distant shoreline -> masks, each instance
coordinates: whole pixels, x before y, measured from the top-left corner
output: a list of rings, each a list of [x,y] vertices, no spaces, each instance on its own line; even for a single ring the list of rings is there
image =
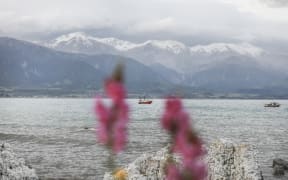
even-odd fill
[[[196,89],[198,90],[190,91],[185,90],[181,91],[171,91],[167,90],[159,91],[143,91],[139,90],[135,91],[128,91],[128,96],[127,94],[128,99],[137,99],[144,96],[144,94],[147,98],[156,99],[163,99],[170,96],[175,96],[180,97],[184,99],[273,99],[288,99],[288,90],[286,93],[274,92],[256,92],[234,91],[229,92],[221,91],[206,90]],[[92,98],[96,96],[101,96],[106,97],[103,93],[103,89],[72,89],[50,88],[8,88],[0,87],[0,98]]]
[[[243,98],[235,97],[182,97],[182,99],[186,99],[205,100],[288,100],[288,97],[283,98],[275,97],[254,97],[256,98],[250,97],[241,97]],[[6,97],[0,96],[0,99],[21,99],[19,98],[28,99],[94,99],[95,97],[80,96],[76,97],[72,96],[12,96]],[[149,99],[158,100],[156,99],[162,100],[167,98],[164,97],[154,97]],[[129,97],[125,99],[133,100],[133,99],[137,100],[140,98],[136,97]],[[109,98],[103,97],[104,99],[108,99]]]

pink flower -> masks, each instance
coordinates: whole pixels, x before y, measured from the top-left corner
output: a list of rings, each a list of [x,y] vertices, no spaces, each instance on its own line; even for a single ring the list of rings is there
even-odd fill
[[[185,160],[190,160],[201,156],[205,154],[205,153],[202,147],[202,143],[200,139],[196,136],[191,133],[189,131],[184,134],[185,133],[179,133],[175,136],[174,140],[174,144],[173,151],[176,152],[180,153],[180,154],[184,159],[185,157],[184,161],[185,163]],[[193,137],[194,136],[196,137]]]
[[[192,129],[189,123],[190,119],[188,114],[185,112],[180,99],[176,98],[169,98],[166,102],[165,111],[162,117],[161,121],[162,127],[170,133],[172,141],[172,148],[173,152],[179,153],[182,158],[182,162],[183,168],[179,170],[175,165],[169,165],[168,170],[166,175],[167,179],[180,180],[185,179],[201,180],[205,179],[207,175],[206,168],[205,164],[200,160],[205,153],[202,147],[202,141]]]
[[[125,101],[126,91],[119,77],[122,77],[121,73],[122,73],[121,69],[117,68],[117,73],[113,73],[118,77],[113,77],[105,82],[105,92],[108,97],[112,99],[112,104],[108,107],[105,106],[99,98],[96,99],[95,112],[98,117],[98,121],[97,134],[99,142],[105,145],[110,148],[116,153],[120,152],[126,144],[127,140],[127,128],[126,128],[129,117],[128,116],[129,108]]]
[[[196,161],[196,159],[192,161],[188,164],[187,163],[185,167],[184,165],[184,172],[186,173],[182,173],[187,176],[185,179],[190,179],[188,178],[186,178],[188,177],[193,177],[193,178],[193,180],[202,180],[206,178],[207,174],[207,169],[205,164],[202,160],[198,159]],[[191,180],[192,178],[190,178]]]
[[[99,98],[97,98],[96,101],[95,111],[98,115],[99,116],[99,120],[103,123],[106,123],[109,119],[109,109],[105,107],[103,103],[101,102]]]
[[[114,102],[118,102],[121,101],[125,98],[126,94],[125,88],[124,87],[122,83],[118,81],[112,79],[108,79],[107,81],[106,79],[105,86],[105,92],[109,98],[110,97]]]
[[[118,152],[122,150],[124,147],[127,141],[127,135],[126,131],[127,131],[125,124],[124,124],[121,122],[116,122],[115,127],[114,139],[113,150],[114,152]]]
[[[174,133],[180,130],[183,130],[188,128],[189,122],[189,117],[187,113],[182,110],[182,105],[180,99],[174,98],[169,98],[166,102],[165,111],[162,117],[161,121],[162,127],[168,131],[173,134]]]
[[[181,175],[177,167],[173,164],[169,164],[167,168],[166,180],[179,180],[181,177]]]

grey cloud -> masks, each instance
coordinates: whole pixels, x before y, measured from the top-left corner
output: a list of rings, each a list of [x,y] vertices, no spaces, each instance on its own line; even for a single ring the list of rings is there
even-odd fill
[[[116,36],[120,34],[127,36],[154,36],[155,39],[166,38],[166,39],[173,38],[173,35],[178,36],[190,36],[197,37],[197,35],[202,34],[220,37],[229,37],[248,40],[260,35],[269,37],[274,36],[286,37],[286,33],[288,29],[288,13],[277,14],[266,21],[262,13],[266,16],[270,16],[270,11],[262,11],[256,15],[252,13],[238,10],[239,0],[234,0],[238,6],[231,7],[231,4],[223,3],[224,0],[141,0],[84,0],[80,1],[62,0],[51,0],[47,1],[31,0],[24,0],[21,5],[20,0],[0,0],[0,30],[0,34],[24,35],[34,36],[37,34],[46,34],[48,36],[56,32],[69,32],[73,30],[79,30],[100,29],[100,37]],[[287,6],[286,0],[241,0],[245,4],[251,1],[262,1],[267,5],[280,7],[280,4]],[[284,17],[284,22],[278,22],[279,17]]]
[[[269,7],[276,8],[288,8],[288,0],[261,0],[261,2],[262,2],[269,6]]]

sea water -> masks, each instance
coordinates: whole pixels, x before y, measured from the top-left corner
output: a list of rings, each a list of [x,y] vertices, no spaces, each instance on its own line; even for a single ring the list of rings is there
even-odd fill
[[[107,159],[109,154],[103,146],[97,144],[95,132],[96,121],[93,108],[94,104],[94,99],[64,99],[50,98],[45,99],[29,98],[2,98],[0,101],[0,142],[9,142],[19,157],[25,158],[26,162],[36,169],[38,175],[44,179],[48,178],[81,179],[101,179],[106,171],[109,171],[107,164]],[[253,145],[265,179],[273,179],[271,165],[274,158],[281,158],[288,159],[288,100],[278,100],[282,107],[276,108],[265,108],[263,104],[271,102],[267,100],[193,100],[184,100],[184,104],[185,108],[191,117],[191,124],[204,140],[208,144],[217,139],[223,138],[227,138],[240,143],[245,143]],[[167,145],[168,137],[165,131],[161,129],[160,122],[160,117],[163,112],[164,100],[153,100],[152,105],[139,105],[137,99],[130,99],[128,102],[130,106],[129,137],[129,142],[125,151],[118,155],[116,163],[119,166],[124,165],[134,160],[143,153],[148,152],[154,152]]]

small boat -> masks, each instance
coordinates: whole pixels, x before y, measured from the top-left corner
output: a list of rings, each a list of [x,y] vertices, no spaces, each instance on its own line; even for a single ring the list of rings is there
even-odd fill
[[[265,104],[264,107],[280,107],[280,104],[276,102],[270,102],[272,103]]]
[[[139,100],[138,104],[152,104],[152,100]]]
[[[145,95],[142,99],[140,96],[138,103],[139,104],[152,104],[152,100],[147,100],[145,97]]]

